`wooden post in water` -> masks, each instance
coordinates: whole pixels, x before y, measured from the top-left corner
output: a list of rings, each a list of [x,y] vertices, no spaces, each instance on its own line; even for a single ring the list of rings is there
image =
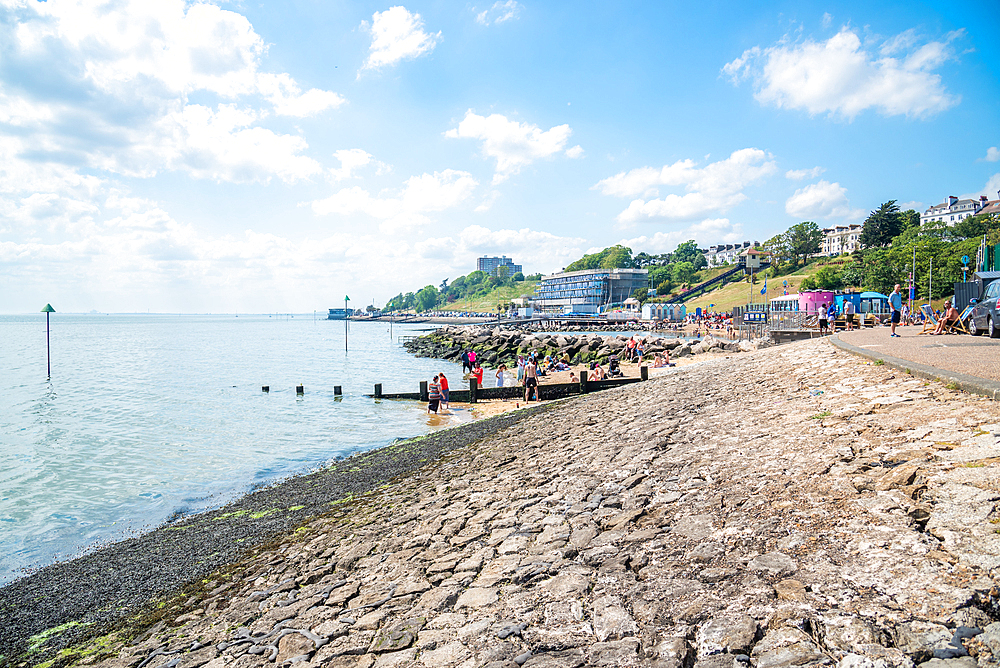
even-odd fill
[[[382,384],[380,383],[374,385],[374,394],[375,398],[380,398],[382,395]]]
[[[342,395],[342,386],[334,386],[334,396],[338,396]]]
[[[419,392],[420,396],[420,400],[426,402],[428,401],[428,381],[420,381]]]
[[[49,314],[55,311],[51,304],[47,304],[42,310],[46,315],[46,336],[47,358],[47,377],[51,378],[51,366],[50,343],[50,331]]]
[[[470,395],[470,403],[477,403],[478,382],[475,377],[469,379]]]

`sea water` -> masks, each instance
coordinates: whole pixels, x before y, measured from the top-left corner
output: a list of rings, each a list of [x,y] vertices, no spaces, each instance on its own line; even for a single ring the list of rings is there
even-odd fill
[[[350,322],[345,344],[345,323],[301,315],[55,315],[51,317],[51,377],[47,379],[45,315],[0,316],[0,584],[31,570],[76,555],[89,548],[148,530],[180,516],[220,506],[260,486],[314,469],[335,459],[455,423],[426,415],[425,406],[412,401],[373,401],[374,383],[382,383],[384,392],[414,392],[437,372],[445,372],[456,389],[462,386],[460,365],[410,356],[399,343],[399,337],[421,333],[421,325],[396,326],[377,322]],[[343,397],[334,396],[334,385],[343,386]]]

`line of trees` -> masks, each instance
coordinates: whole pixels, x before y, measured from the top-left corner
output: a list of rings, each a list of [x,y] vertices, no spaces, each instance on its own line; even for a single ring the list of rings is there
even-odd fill
[[[409,310],[424,311],[446,306],[455,301],[489,295],[498,288],[509,286],[526,281],[536,281],[540,279],[540,274],[528,275],[518,272],[511,276],[507,275],[507,267],[499,267],[497,275],[493,276],[478,270],[464,276],[460,276],[449,283],[449,279],[445,278],[439,286],[428,285],[416,292],[401,293],[391,299],[385,307],[385,311],[394,311]]]

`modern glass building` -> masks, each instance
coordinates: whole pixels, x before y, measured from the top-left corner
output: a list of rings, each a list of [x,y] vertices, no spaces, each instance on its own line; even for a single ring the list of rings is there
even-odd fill
[[[542,277],[533,301],[535,308],[544,312],[594,314],[599,313],[602,306],[624,302],[637,289],[647,290],[649,286],[648,271],[644,269],[597,269],[558,273]]]
[[[517,273],[522,272],[522,265],[514,264],[513,261],[505,256],[499,257],[491,257],[485,256],[477,259],[477,270],[482,271],[487,274],[493,276],[497,276],[500,267],[506,267],[506,276],[511,277]]]

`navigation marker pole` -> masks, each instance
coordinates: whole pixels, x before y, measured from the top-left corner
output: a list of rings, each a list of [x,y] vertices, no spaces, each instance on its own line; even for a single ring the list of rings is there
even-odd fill
[[[349,322],[348,308],[349,296],[345,296],[345,307],[344,311],[345,317],[345,352],[349,351],[348,350],[348,320]]]
[[[50,337],[49,314],[55,311],[51,304],[47,304],[42,310],[42,312],[46,313],[46,336],[47,358],[47,377],[51,378],[51,366],[50,343]]]

